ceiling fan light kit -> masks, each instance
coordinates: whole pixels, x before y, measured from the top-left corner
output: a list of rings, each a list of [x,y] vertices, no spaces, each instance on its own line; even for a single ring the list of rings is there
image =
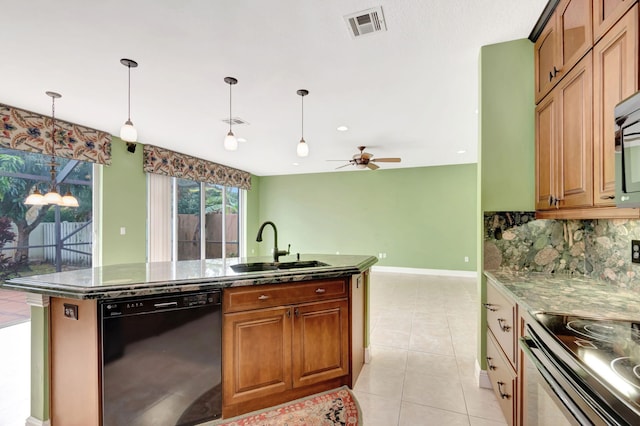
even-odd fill
[[[133,125],[130,116],[130,97],[131,89],[130,91],[131,83],[130,85],[131,79],[131,68],[135,68],[139,65],[136,61],[129,59],[124,58],[120,60],[121,64],[128,68],[128,117],[123,125],[120,130],[120,139],[127,142],[137,142],[137,131]]]
[[[364,151],[366,147],[364,146],[359,146],[358,149],[361,152],[354,154],[351,160],[347,160],[346,159],[347,163],[335,169],[340,169],[352,165],[359,169],[367,169],[375,170],[380,167],[374,162],[401,162],[401,159],[399,157],[379,158],[373,158],[373,154]],[[328,160],[331,161],[344,161],[342,160]]]
[[[238,148],[238,141],[232,131],[232,94],[231,90],[232,86],[238,83],[238,79],[231,77],[225,77],[224,80],[229,86],[229,131],[226,136],[224,140],[224,146],[225,150],[230,151],[236,151]]]
[[[309,149],[308,145],[304,139],[304,96],[307,96],[309,94],[309,90],[301,89],[296,92],[301,98],[302,112],[301,117],[301,138],[297,146],[296,152],[299,157],[307,157],[309,154]]]

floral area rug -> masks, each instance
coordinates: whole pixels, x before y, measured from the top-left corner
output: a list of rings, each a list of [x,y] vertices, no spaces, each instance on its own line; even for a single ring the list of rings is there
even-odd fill
[[[333,390],[317,394],[277,406],[236,417],[212,423],[217,426],[342,426],[362,426],[362,417],[360,408],[353,394],[346,385]]]

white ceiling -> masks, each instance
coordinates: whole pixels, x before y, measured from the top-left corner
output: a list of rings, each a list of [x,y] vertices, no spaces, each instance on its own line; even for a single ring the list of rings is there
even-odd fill
[[[135,59],[140,65],[131,71],[131,116],[141,143],[152,144],[263,175],[330,172],[343,163],[325,161],[350,158],[362,144],[376,157],[402,157],[402,164],[381,163],[383,168],[472,163],[477,161],[478,58],[480,46],[527,37],[548,0],[154,0],[21,0],[2,3],[0,86],[0,102],[50,115],[49,89],[64,95],[56,104],[56,117],[116,134],[127,117],[127,68],[120,64],[121,57]],[[382,5],[387,31],[352,39],[343,16]],[[225,152],[222,143],[229,126],[220,121],[229,115],[229,87],[222,79],[231,75],[240,81],[233,88],[233,115],[251,123],[234,127],[234,134],[247,139],[236,152]],[[307,89],[310,93],[304,100],[304,137],[310,148],[309,158],[296,158],[296,146],[301,136],[301,99],[296,90]],[[344,124],[351,130],[340,133],[335,128]]]

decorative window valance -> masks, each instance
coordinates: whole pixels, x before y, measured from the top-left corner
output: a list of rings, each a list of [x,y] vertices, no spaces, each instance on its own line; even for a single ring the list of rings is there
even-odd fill
[[[143,169],[145,172],[158,174],[227,186],[237,187],[241,189],[251,189],[251,177],[250,173],[201,159],[193,157],[166,149],[151,145],[144,145],[144,152]]]
[[[52,140],[51,136],[52,122],[51,117],[5,105],[0,103],[0,146],[11,149],[19,150],[48,155],[52,155]],[[65,158],[108,165],[111,164],[111,135],[105,132],[56,119],[55,156]]]

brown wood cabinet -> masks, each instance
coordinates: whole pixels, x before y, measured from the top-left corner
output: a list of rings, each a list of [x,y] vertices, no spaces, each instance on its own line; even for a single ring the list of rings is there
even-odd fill
[[[614,116],[615,105],[638,90],[639,20],[638,3],[634,0],[594,0],[577,5],[578,1],[562,0],[536,43],[536,96],[537,105],[535,113],[536,143],[536,218],[576,219],[601,218],[636,218],[640,216],[640,209],[619,209],[615,207]],[[575,58],[583,54],[583,42],[589,41],[588,30],[574,30],[582,27],[586,14],[585,5],[592,6],[593,29],[595,44],[588,47],[588,51],[570,71],[566,73],[567,65],[545,94],[541,89],[539,80],[540,67],[549,61],[540,59],[540,53],[551,52],[551,47],[546,47],[543,37],[549,34],[555,34],[557,49],[565,48],[564,58]]]
[[[616,23],[593,48],[593,81],[594,93],[593,97],[594,159],[594,205],[603,206],[615,206],[615,185],[614,140],[615,124],[613,119],[615,105],[638,90],[638,4],[626,13],[623,18]],[[611,14],[615,11],[628,10],[622,6],[632,2],[628,1],[609,2],[601,0],[595,2]],[[619,5],[618,9],[610,10],[605,7],[608,3],[615,3]]]
[[[593,43],[592,24],[592,0],[561,0],[535,44],[534,50],[535,54],[535,98],[538,103],[572,68],[590,49]]]
[[[497,285],[489,279],[487,283],[486,303],[484,305],[487,315],[487,347],[486,351],[487,373],[493,390],[507,423],[511,426],[517,424],[518,408],[518,351],[517,341],[520,336],[519,330],[516,326],[518,311],[516,303],[499,289]]]
[[[564,77],[560,83],[536,109],[536,210],[545,210],[572,207],[585,207],[593,205],[592,113],[592,73],[591,54],[589,53]]]
[[[326,383],[328,388],[350,383],[350,315],[347,278],[334,280],[225,289],[223,307],[223,416],[227,417],[270,406],[319,391]]]
[[[593,32],[594,44],[618,21],[637,0],[593,0]]]

